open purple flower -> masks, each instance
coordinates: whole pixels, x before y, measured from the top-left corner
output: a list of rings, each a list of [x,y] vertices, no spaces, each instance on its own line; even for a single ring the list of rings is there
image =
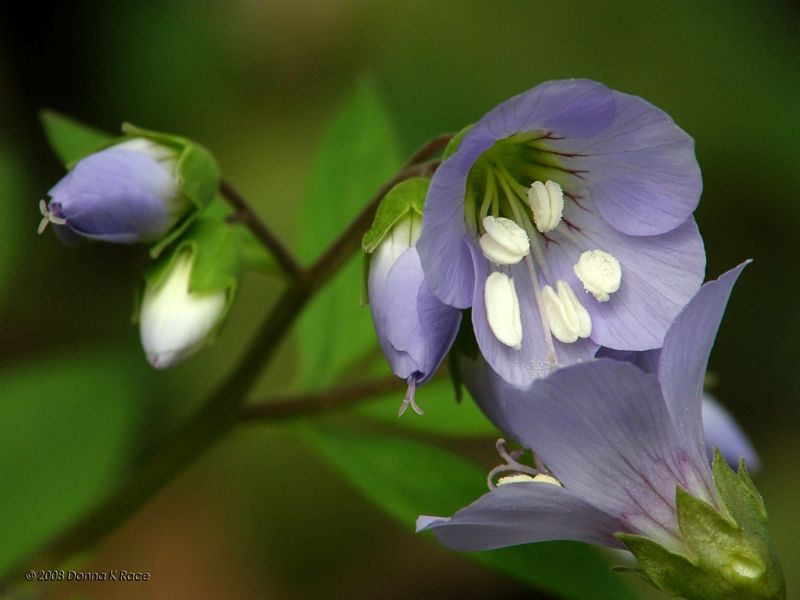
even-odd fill
[[[85,157],[50,190],[51,201],[47,205],[43,200],[40,207],[44,217],[40,226],[40,233],[48,223],[52,222],[59,235],[67,241],[82,237],[117,243],[153,242],[165,235],[189,210],[192,205],[186,197],[182,195],[176,175],[177,151],[143,138],[134,138]]]
[[[508,464],[498,469],[514,473],[499,479],[493,490],[449,518],[419,517],[417,531],[430,530],[446,545],[457,550],[484,550],[525,543],[557,539],[574,540],[630,550],[639,558],[646,575],[663,588],[673,592],[688,581],[700,587],[685,598],[725,598],[746,596],[724,595],[740,585],[768,589],[773,595],[782,584],[780,569],[765,537],[766,513],[742,466],[738,477],[715,461],[713,474],[706,456],[701,409],[702,387],[708,358],[731,290],[744,264],[705,285],[680,313],[666,335],[656,374],[651,374],[630,363],[603,358],[562,369],[522,390],[508,385],[502,404],[494,406],[521,442],[535,452],[536,468],[516,462],[518,455],[501,452]],[[702,595],[709,580],[720,589],[712,595]],[[782,596],[753,594],[753,598]]]
[[[587,79],[547,82],[499,105],[478,121],[464,136],[456,152],[440,166],[432,180],[425,207],[422,234],[418,246],[423,268],[432,292],[445,303],[458,308],[472,307],[473,330],[483,355],[502,378],[523,386],[553,369],[591,358],[600,346],[624,350],[645,350],[661,346],[668,325],[701,285],[705,266],[703,243],[691,214],[698,203],[702,183],[691,140],[665,113],[640,98],[624,94]]]
[[[401,416],[409,405],[418,415],[423,413],[414,400],[416,388],[432,377],[450,348],[456,336],[461,319],[460,311],[443,303],[432,294],[425,280],[416,247],[421,225],[421,215],[409,205],[403,215],[385,219],[390,223],[383,232],[380,225],[373,226],[373,230],[381,230],[380,240],[372,248],[368,281],[369,299],[373,320],[381,348],[395,375],[407,382],[408,390],[400,411]],[[423,202],[428,180],[414,179],[400,183],[387,196],[384,206],[389,207],[399,198],[402,202],[407,196]],[[383,210],[379,208],[376,223],[384,221]]]

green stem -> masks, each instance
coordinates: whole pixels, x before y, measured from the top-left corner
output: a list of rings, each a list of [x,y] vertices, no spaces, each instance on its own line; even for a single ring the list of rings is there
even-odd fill
[[[405,390],[407,384],[402,380],[394,376],[389,376],[384,378],[360,383],[345,387],[282,398],[274,398],[265,402],[245,407],[241,410],[240,419],[246,423],[259,423],[308,416],[323,412],[345,408],[377,396],[390,392],[400,392]]]
[[[269,251],[286,275],[293,279],[299,278],[303,272],[303,268],[290,251],[272,232],[253,210],[241,194],[226,180],[221,179],[219,183],[219,193],[236,211],[228,220],[233,221],[239,221],[245,224]]]
[[[437,161],[423,162],[446,145],[449,136],[438,136],[422,146],[395,176],[380,188],[350,225],[317,261],[308,268],[298,272],[270,311],[250,343],[240,362],[211,396],[202,409],[169,439],[100,506],[60,536],[41,553],[42,563],[50,565],[57,564],[76,553],[91,547],[144,504],[175,476],[227,434],[238,421],[247,395],[309,300],[327,283],[359,248],[363,234],[371,224],[376,209],[385,194],[400,181],[429,172],[437,166]],[[322,403],[326,401],[323,395],[316,401]],[[14,569],[11,573],[22,573],[22,569]]]

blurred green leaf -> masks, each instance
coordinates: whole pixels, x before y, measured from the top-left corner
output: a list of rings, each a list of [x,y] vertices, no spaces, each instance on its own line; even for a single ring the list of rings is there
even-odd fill
[[[51,110],[45,109],[40,112],[40,119],[47,138],[53,150],[64,165],[68,165],[85,156],[92,153],[114,137],[76,120]]]
[[[99,501],[117,483],[125,478],[135,439],[140,430],[147,378],[142,376],[127,356],[113,352],[86,353],[68,358],[42,360],[34,364],[0,373],[0,421],[2,428],[0,439],[0,522],[0,577],[17,575],[9,571]]]
[[[412,430],[445,435],[470,437],[497,436],[498,432],[470,398],[466,397],[462,402],[456,402],[452,382],[447,379],[439,379],[427,383],[417,389],[416,400],[425,413],[422,417],[408,411],[403,417],[398,417],[398,410],[403,397],[403,393],[391,392],[365,402],[354,409],[355,413],[400,427]]]
[[[322,456],[340,470],[360,492],[397,520],[411,532],[419,514],[448,515],[476,500],[486,489],[486,472],[477,465],[448,451],[416,441],[338,429],[329,424],[303,430],[304,435],[320,452]],[[599,553],[587,545],[569,542],[548,542],[468,555],[531,586],[579,600],[625,600],[633,597],[622,580],[610,571],[607,563]]]
[[[388,115],[374,88],[363,80],[344,105],[324,136],[309,178],[309,187],[304,200],[298,246],[299,258],[307,262],[317,258],[355,217],[384,181],[390,178],[402,163]],[[318,294],[306,310],[299,324],[301,370],[303,381],[317,387],[330,383],[344,367],[360,359],[376,343],[369,312],[360,306],[361,256],[352,259],[322,293]]]

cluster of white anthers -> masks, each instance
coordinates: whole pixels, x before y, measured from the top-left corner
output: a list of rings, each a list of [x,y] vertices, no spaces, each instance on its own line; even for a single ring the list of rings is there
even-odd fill
[[[484,234],[479,239],[480,248],[487,259],[498,266],[514,265],[526,259],[542,317],[553,336],[563,343],[572,343],[591,334],[592,324],[589,313],[576,295],[568,282],[561,280],[555,281],[555,289],[547,284],[539,290],[534,259],[544,261],[543,253],[535,251],[531,257],[532,242],[537,250],[538,240],[531,240],[528,234],[537,235],[531,228],[527,230],[512,219],[488,216],[483,219]],[[523,336],[518,298],[513,279],[498,269],[487,277],[484,294],[488,322],[496,338],[505,345],[520,350]],[[585,290],[599,302],[607,302],[612,294],[619,289],[622,273],[618,259],[599,248],[583,252],[573,269]],[[536,229],[542,234],[556,229],[561,225],[564,202],[562,187],[554,181],[535,181],[528,190],[528,202]],[[547,265],[538,265],[548,272]]]

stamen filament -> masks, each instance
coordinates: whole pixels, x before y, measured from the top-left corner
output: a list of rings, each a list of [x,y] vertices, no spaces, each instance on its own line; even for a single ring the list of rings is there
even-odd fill
[[[532,256],[529,253],[525,258],[526,265],[528,269],[542,327],[543,334],[548,356],[548,362],[552,367],[557,364],[556,356],[552,333],[549,326],[546,312],[545,311],[543,295],[539,286],[538,277]],[[514,195],[504,177],[498,175],[498,180],[509,198],[509,203],[514,214],[515,218],[518,222],[522,221],[522,216],[516,202],[513,201]]]
[[[527,192],[526,188],[516,181],[504,167],[501,167],[504,172],[508,184],[513,188],[516,193],[516,198],[509,198],[509,204],[516,204],[517,198],[522,205],[516,207],[521,209],[520,213],[512,206],[515,215],[521,214],[522,225],[528,235],[532,251],[547,280],[552,281],[552,276],[545,258],[543,249],[540,242],[540,237],[532,221],[528,215],[528,207],[526,203],[527,196]]]
[[[493,174],[492,170],[488,170],[486,186],[486,191],[480,210],[479,221],[480,225],[488,215],[489,206],[495,207],[496,187],[493,183]],[[497,214],[492,215],[497,217]]]

